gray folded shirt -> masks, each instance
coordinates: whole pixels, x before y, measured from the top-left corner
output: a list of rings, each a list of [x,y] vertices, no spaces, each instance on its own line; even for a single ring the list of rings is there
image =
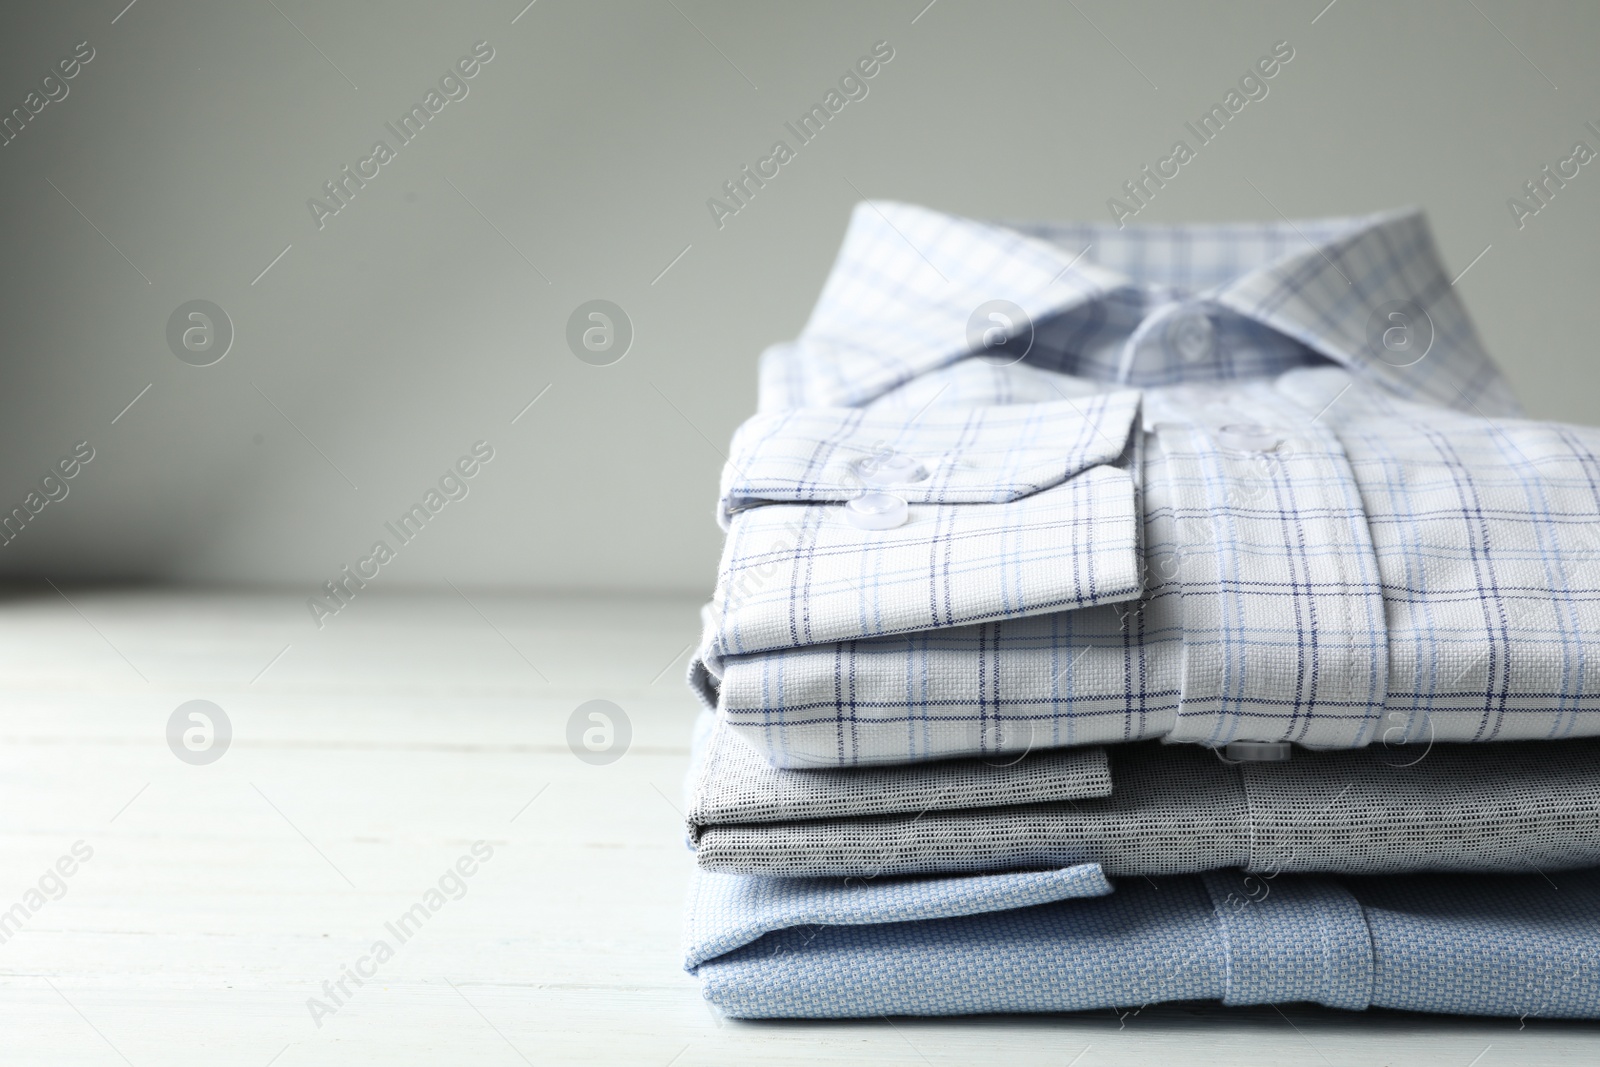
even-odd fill
[[[719,871],[788,876],[865,876],[1049,868],[1096,861],[1111,875],[1180,874],[1228,867],[1263,872],[1394,873],[1425,870],[1522,871],[1600,866],[1600,741],[1513,742],[1491,745],[1421,745],[1327,752],[1298,751],[1285,763],[1231,763],[1198,746],[1143,743],[1112,747],[1035,751],[1016,761],[955,760],[862,770],[779,771],[720,723],[707,723],[690,783],[689,835],[701,867]]]

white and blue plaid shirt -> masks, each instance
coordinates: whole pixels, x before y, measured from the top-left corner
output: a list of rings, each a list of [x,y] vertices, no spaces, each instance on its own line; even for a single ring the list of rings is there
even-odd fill
[[[878,201],[857,207],[840,255],[800,339],[768,350],[761,359],[760,410],[735,436],[718,507],[728,538],[692,681],[731,726],[780,766],[857,765],[1162,737],[1214,746],[1240,739],[1293,741],[1316,748],[1600,735],[1600,431],[1519,419],[1507,384],[1482,349],[1416,211],[1349,219],[1178,227],[996,226]],[[844,507],[867,487],[905,500],[908,520],[889,529],[858,529]],[[862,484],[887,458],[909,474],[899,485]]]

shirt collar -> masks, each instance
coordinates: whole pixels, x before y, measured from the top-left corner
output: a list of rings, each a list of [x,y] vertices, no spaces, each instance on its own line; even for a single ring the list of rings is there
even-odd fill
[[[800,339],[798,354],[815,374],[810,395],[823,405],[862,405],[911,379],[981,351],[980,332],[968,328],[974,312],[989,301],[1007,300],[1024,312],[1016,330],[1104,299],[1118,290],[1154,285],[1175,288],[1275,329],[1393,395],[1493,415],[1517,411],[1509,387],[1482,347],[1438,257],[1425,217],[1414,208],[1352,218],[1256,223],[1117,227],[1108,224],[1004,225],[975,221],[896,202],[867,201],[855,208],[840,253]]]

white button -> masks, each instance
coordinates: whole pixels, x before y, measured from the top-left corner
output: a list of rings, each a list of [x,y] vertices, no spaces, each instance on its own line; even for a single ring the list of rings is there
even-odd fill
[[[1277,762],[1286,761],[1291,758],[1291,745],[1287,742],[1243,741],[1233,741],[1226,746],[1225,753],[1228,759],[1241,762]]]
[[[1252,453],[1267,453],[1275,451],[1282,442],[1282,437],[1278,432],[1268,427],[1257,424],[1234,424],[1221,427],[1217,432],[1218,440],[1227,448],[1238,451]]]
[[[887,450],[856,461],[856,470],[866,484],[876,486],[888,486],[918,482],[928,478],[928,472],[912,457]]]
[[[1197,362],[1208,358],[1213,354],[1215,346],[1215,328],[1209,315],[1196,311],[1186,311],[1174,316],[1168,327],[1168,337],[1181,358],[1189,362]]]
[[[887,493],[868,493],[847,502],[844,509],[847,520],[857,528],[869,530],[885,530],[895,528],[906,522],[909,514],[908,502],[902,497]]]

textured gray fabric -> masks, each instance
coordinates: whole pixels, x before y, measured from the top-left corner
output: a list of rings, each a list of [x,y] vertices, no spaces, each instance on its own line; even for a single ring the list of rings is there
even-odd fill
[[[690,776],[687,817],[691,842],[709,825],[774,823],[796,820],[991,808],[1047,801],[1108,796],[1112,788],[1108,759],[1102,748],[1044,749],[1018,757],[946,760],[875,769],[782,770],[773,767],[721,720],[706,715],[697,740],[698,771]]]
[[[1136,744],[1109,749],[1113,788],[1110,797],[976,810],[706,827],[699,833],[698,863],[706,869],[775,875],[874,875],[994,871],[1099,862],[1110,875],[1177,874],[1232,867],[1258,872],[1392,873],[1429,870],[1484,871],[1556,870],[1600,865],[1600,741],[1414,746],[1316,753],[1299,751],[1286,763],[1227,764],[1210,750],[1184,745]]]

